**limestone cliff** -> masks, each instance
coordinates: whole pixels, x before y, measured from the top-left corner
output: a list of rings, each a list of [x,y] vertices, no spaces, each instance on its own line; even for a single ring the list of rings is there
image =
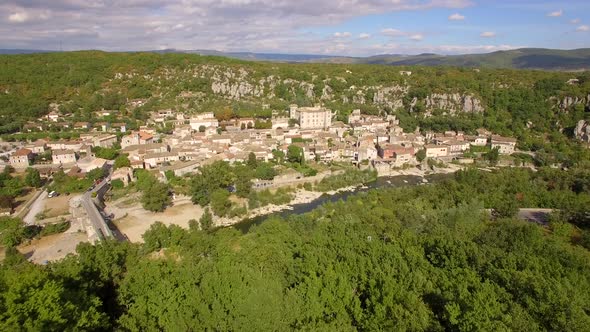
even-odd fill
[[[589,143],[590,143],[590,124],[589,122],[584,120],[580,120],[577,124],[577,125],[574,132],[576,138],[584,142]]]

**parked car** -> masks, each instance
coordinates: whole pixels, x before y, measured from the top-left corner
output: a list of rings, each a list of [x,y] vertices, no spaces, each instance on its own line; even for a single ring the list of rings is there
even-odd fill
[[[48,198],[52,198],[57,196],[60,194],[55,191],[51,191],[48,195]]]

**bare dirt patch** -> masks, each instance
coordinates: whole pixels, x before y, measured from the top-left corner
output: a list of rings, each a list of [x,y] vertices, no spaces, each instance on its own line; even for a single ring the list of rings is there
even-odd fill
[[[55,217],[69,214],[69,201],[72,196],[60,195],[60,196],[47,199],[45,203],[45,214],[47,218],[51,218]]]
[[[18,247],[18,250],[28,258],[31,262],[39,264],[44,264],[48,262],[59,260],[71,253],[75,253],[75,249],[79,243],[88,241],[86,233],[80,232],[68,232],[48,236],[33,240],[29,243]]]
[[[115,217],[113,222],[120,232],[132,242],[143,242],[142,236],[155,222],[159,221],[168,226],[173,224],[188,229],[189,225],[189,220],[193,219],[198,220],[203,213],[203,208],[194,205],[189,201],[178,201],[174,206],[167,208],[163,213],[154,213],[145,210],[138,204],[128,207],[115,203],[107,207],[108,213],[113,213]]]

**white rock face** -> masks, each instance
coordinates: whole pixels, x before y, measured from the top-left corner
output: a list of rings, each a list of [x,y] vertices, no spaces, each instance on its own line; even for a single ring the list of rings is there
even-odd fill
[[[221,98],[232,100],[249,100],[272,99],[277,97],[277,88],[281,88],[281,94],[287,93],[290,97],[300,93],[311,101],[316,102],[338,101],[349,104],[372,105],[389,108],[396,110],[407,108],[412,108],[417,104],[423,104],[426,109],[425,116],[438,108],[447,114],[472,113],[479,113],[484,111],[483,102],[474,95],[460,92],[433,93],[423,98],[407,98],[413,80],[409,79],[404,83],[394,81],[380,85],[363,85],[357,81],[353,84],[348,84],[344,77],[321,77],[313,74],[310,79],[302,80],[276,74],[262,74],[249,67],[216,65],[196,65],[193,67],[180,71],[174,68],[163,68],[157,72],[149,75],[149,79],[162,85],[153,95],[159,96],[166,95],[168,87],[173,86],[174,81],[197,78],[208,83],[211,92]],[[185,91],[183,96],[187,98],[205,98],[200,93],[207,93],[199,88],[192,91]],[[566,99],[562,101],[555,99],[554,103],[557,107],[561,102],[566,108],[572,104],[579,103],[580,99]],[[130,79],[138,74],[132,73],[117,73],[114,78],[123,80]],[[584,104],[590,100],[590,98],[582,98]],[[319,83],[323,89],[318,89]]]
[[[559,100],[555,97],[549,99],[556,103],[560,110],[564,111],[565,110],[573,106],[581,104],[587,106],[585,107],[590,107],[590,95],[589,93],[586,97],[582,97],[582,98],[575,96],[577,97],[566,96]]]
[[[388,87],[374,87],[375,91],[373,98],[373,104],[385,105],[393,109],[398,109],[403,108],[403,97],[408,93],[408,86],[403,86],[396,85]]]
[[[438,109],[448,111],[452,114],[459,112],[472,113],[479,113],[484,111],[480,100],[471,95],[462,95],[458,93],[448,94],[435,94],[428,95],[425,101],[426,108],[429,110]]]
[[[580,120],[577,124],[577,125],[574,132],[576,138],[584,142],[589,143],[590,143],[590,123],[584,120]]]

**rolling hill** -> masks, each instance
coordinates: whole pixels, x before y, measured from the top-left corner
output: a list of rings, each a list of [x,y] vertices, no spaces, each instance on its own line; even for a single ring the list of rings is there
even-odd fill
[[[212,50],[185,50],[169,49],[148,51],[155,53],[178,53],[222,56],[236,59],[252,61],[329,63],[352,64],[377,64],[397,66],[407,66],[411,65],[432,66],[478,67],[489,68],[522,69],[557,70],[569,71],[590,70],[590,48],[567,50],[532,48],[519,49],[480,54],[446,55],[427,53],[415,55],[388,54],[365,57],[354,57],[307,54],[256,53],[252,52],[224,52]],[[46,53],[56,51],[0,49],[0,54],[13,54]]]
[[[402,65],[445,66],[472,67],[499,68],[526,69],[559,70],[590,70],[590,48],[570,50],[540,49],[538,48],[524,48],[519,49],[481,54],[449,55],[427,54],[422,54],[413,56],[397,55],[383,55],[361,58],[329,59],[328,62],[341,62],[371,64]]]

